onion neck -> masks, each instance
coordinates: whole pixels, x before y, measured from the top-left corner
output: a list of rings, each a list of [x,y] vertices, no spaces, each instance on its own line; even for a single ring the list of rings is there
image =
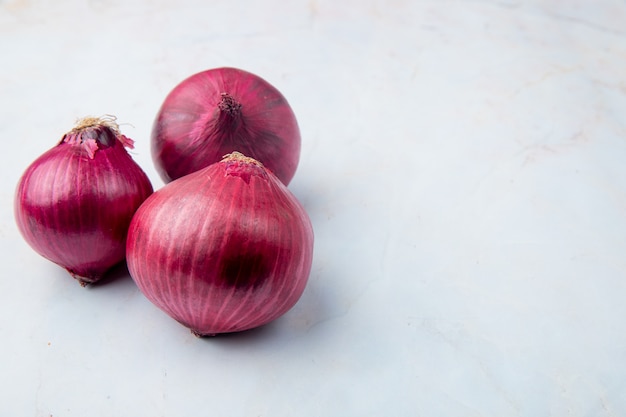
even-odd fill
[[[241,111],[242,105],[229,94],[224,92],[225,93],[221,93],[221,99],[217,106],[219,110],[219,113],[217,123],[218,128],[223,129],[233,129],[238,126],[241,116]]]
[[[97,150],[108,148],[115,145],[117,139],[126,147],[133,148],[133,141],[120,133],[118,125],[114,116],[105,116],[100,118],[94,117],[87,117],[80,119],[72,130],[63,136],[61,143],[66,143],[83,149],[89,158],[93,159]]]
[[[251,177],[255,176],[263,178],[267,178],[267,173],[265,168],[262,163],[255,159],[244,155],[236,151],[224,156],[221,162],[225,165],[225,174],[228,176],[233,176],[242,178],[247,183],[249,183]]]

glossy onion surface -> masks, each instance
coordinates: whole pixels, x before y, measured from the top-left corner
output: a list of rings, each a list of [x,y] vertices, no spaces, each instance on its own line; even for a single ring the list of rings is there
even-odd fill
[[[153,194],[138,210],[130,225],[127,246],[127,261],[131,275],[144,295],[157,306],[198,335],[209,335],[246,330],[265,324],[284,314],[298,301],[305,287],[311,268],[313,248],[313,231],[307,213],[291,193],[274,175],[255,160],[236,153],[217,163],[168,184]]]
[[[301,141],[299,128],[294,113],[283,95],[265,80],[251,73],[233,68],[215,68],[198,73],[184,80],[169,93],[159,111],[153,125],[151,140],[152,157],[158,172],[166,183],[217,162],[226,154],[238,151],[261,162],[269,169],[286,185],[290,182],[295,173],[299,161]]]
[[[18,183],[14,207],[16,220],[19,230],[29,245],[42,256],[65,268],[83,285],[99,280],[105,272],[125,258],[125,246],[128,227],[135,211],[152,192],[152,187],[147,176],[126,151],[125,147],[132,147],[132,141],[118,132],[117,125],[111,120],[87,118],[80,121],[80,126],[64,135],[60,143],[36,159],[26,170]]]

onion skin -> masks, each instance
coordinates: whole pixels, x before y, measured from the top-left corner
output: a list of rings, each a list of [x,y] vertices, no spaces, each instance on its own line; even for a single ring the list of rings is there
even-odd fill
[[[233,68],[217,68],[204,71],[191,76],[180,83],[167,96],[158,113],[153,125],[151,139],[152,157],[160,176],[166,183],[220,161],[224,155],[236,151],[258,160],[275,174],[287,186],[295,174],[300,155],[301,139],[296,118],[285,97],[273,86],[258,76],[242,70]]]
[[[305,288],[311,268],[313,251],[313,230],[308,216],[303,207],[280,180],[255,160],[234,152],[220,162],[172,182],[157,191],[139,208],[130,225],[127,246],[127,263],[131,275],[144,295],[158,307],[200,337],[251,329],[270,322],[287,312],[299,299]]]
[[[35,160],[25,171],[18,183],[14,205],[15,216],[18,228],[26,241],[38,254],[63,267],[83,285],[96,282],[112,267],[124,260],[127,231],[134,212],[153,190],[148,177],[132,159],[124,147],[133,147],[133,142],[119,132],[113,119],[84,118],[76,128],[64,135],[58,144]]]

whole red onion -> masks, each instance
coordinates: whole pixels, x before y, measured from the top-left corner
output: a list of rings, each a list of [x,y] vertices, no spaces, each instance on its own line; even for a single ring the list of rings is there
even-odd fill
[[[149,197],[139,209],[131,222],[127,244],[127,261],[130,273],[144,295],[157,306],[199,336],[246,330],[265,324],[281,316],[295,304],[304,290],[312,264],[313,230],[307,213],[287,187],[258,161],[235,152],[217,163],[168,184]]]
[[[97,281],[114,265],[124,260],[127,231],[132,216],[143,201],[152,193],[153,189],[147,176],[126,151],[125,147],[133,148],[133,141],[120,133],[114,118],[88,118],[81,119],[75,128],[64,135],[58,144],[35,160],[25,171],[18,183],[14,207],[18,228],[29,245],[42,256],[63,267],[83,285]]]
[[[299,161],[301,141],[298,125],[294,114],[286,99],[277,89],[261,78],[243,70],[232,68],[217,68],[198,73],[184,80],[171,91],[160,108],[152,129],[152,155],[158,172],[166,183],[221,160],[223,155],[238,151],[259,161],[270,170],[286,185],[290,182],[294,175]]]

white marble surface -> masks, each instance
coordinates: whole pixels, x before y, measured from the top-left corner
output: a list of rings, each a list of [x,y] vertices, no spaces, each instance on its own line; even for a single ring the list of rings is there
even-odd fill
[[[0,229],[1,258],[0,302],[1,416],[346,416],[622,416],[626,414],[626,7],[624,0],[490,0],[225,1],[122,0],[62,1],[0,0],[0,135],[2,139]],[[135,156],[158,188],[162,185],[150,160],[148,139],[152,120],[166,93],[183,78],[203,69],[228,65],[258,73],[278,87],[290,101],[302,128],[303,155],[291,188],[309,210],[317,234],[313,271],[303,298],[287,315],[261,330],[210,340],[197,339],[150,304],[124,273],[97,287],[82,289],[59,268],[39,257],[22,240],[13,221],[12,200],[17,178],[32,160],[53,145],[80,115],[117,114],[125,133],[137,141]]]

